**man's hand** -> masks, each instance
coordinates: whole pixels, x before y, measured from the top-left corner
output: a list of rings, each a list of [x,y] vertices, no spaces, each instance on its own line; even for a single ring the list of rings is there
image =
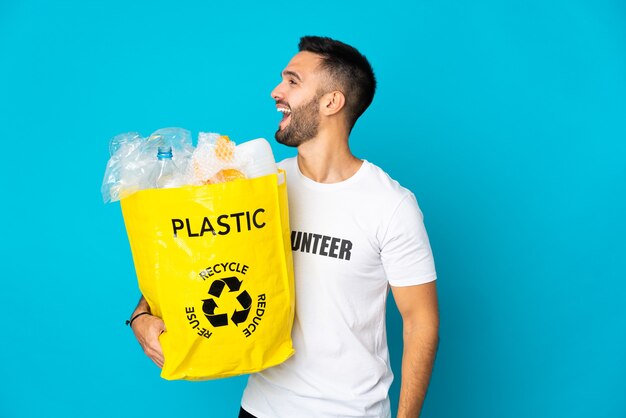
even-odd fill
[[[145,353],[158,367],[162,368],[164,363],[164,357],[159,339],[159,336],[166,331],[164,322],[158,317],[150,315],[143,315],[133,320],[131,327],[135,336]],[[142,296],[133,316],[141,312],[149,312],[149,306]]]

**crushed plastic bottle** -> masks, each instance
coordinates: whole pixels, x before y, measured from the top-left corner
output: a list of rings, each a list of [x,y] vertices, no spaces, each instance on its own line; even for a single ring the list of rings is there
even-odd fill
[[[138,191],[153,188],[171,188],[185,186],[198,186],[259,177],[278,172],[270,145],[266,140],[261,138],[245,142],[237,145],[226,136],[215,133],[200,132],[197,147],[193,148],[190,131],[180,128],[164,128],[156,131],[146,138],[135,132],[129,132],[115,136],[110,143],[110,154],[101,189],[103,199],[105,203],[114,202],[129,196]]]
[[[138,191],[155,187],[154,171],[159,163],[156,157],[159,147],[170,146],[173,152],[173,160],[180,173],[184,173],[187,168],[193,149],[190,131],[180,128],[164,128],[156,131],[148,137],[143,137],[135,132],[124,133],[116,136],[111,140],[109,148],[111,156],[107,165],[101,189],[103,199],[105,203],[114,202],[129,196]]]

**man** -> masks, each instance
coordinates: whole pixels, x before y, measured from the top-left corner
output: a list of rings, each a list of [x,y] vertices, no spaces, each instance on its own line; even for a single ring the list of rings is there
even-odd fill
[[[298,148],[298,156],[280,163],[287,173],[296,291],[296,315],[292,336],[296,354],[282,364],[252,375],[244,392],[240,417],[276,418],[333,417],[390,417],[388,391],[393,377],[390,369],[385,326],[386,298],[390,287],[402,317],[404,346],[398,417],[418,417],[424,400],[438,344],[438,315],[434,264],[421,213],[414,196],[374,165],[353,156],[348,145],[349,134],[356,121],[372,101],[377,83],[368,60],[352,47],[329,38],[302,37],[299,46],[300,50],[282,72],[282,81],[271,93],[277,109],[284,114],[275,137],[279,143]],[[160,367],[164,362],[157,336],[166,329],[161,320],[148,314],[135,319],[132,329],[145,352]],[[143,298],[134,313],[149,310]]]

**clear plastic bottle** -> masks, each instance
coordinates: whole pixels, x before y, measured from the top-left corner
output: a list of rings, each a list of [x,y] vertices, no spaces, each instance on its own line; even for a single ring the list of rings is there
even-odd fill
[[[182,184],[182,176],[176,165],[172,159],[172,150],[171,146],[163,146],[158,148],[157,158],[159,163],[155,171],[154,180],[154,184],[156,188],[169,188],[180,187]]]

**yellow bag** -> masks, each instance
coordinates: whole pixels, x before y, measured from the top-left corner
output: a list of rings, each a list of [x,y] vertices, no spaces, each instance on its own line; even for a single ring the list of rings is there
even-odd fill
[[[164,320],[167,330],[160,338],[165,360],[161,375],[165,379],[201,380],[255,372],[281,363],[293,354],[291,335],[294,313],[294,287],[285,174],[280,173],[252,179],[204,186],[143,190],[121,200],[121,204],[140,288],[153,313]]]

